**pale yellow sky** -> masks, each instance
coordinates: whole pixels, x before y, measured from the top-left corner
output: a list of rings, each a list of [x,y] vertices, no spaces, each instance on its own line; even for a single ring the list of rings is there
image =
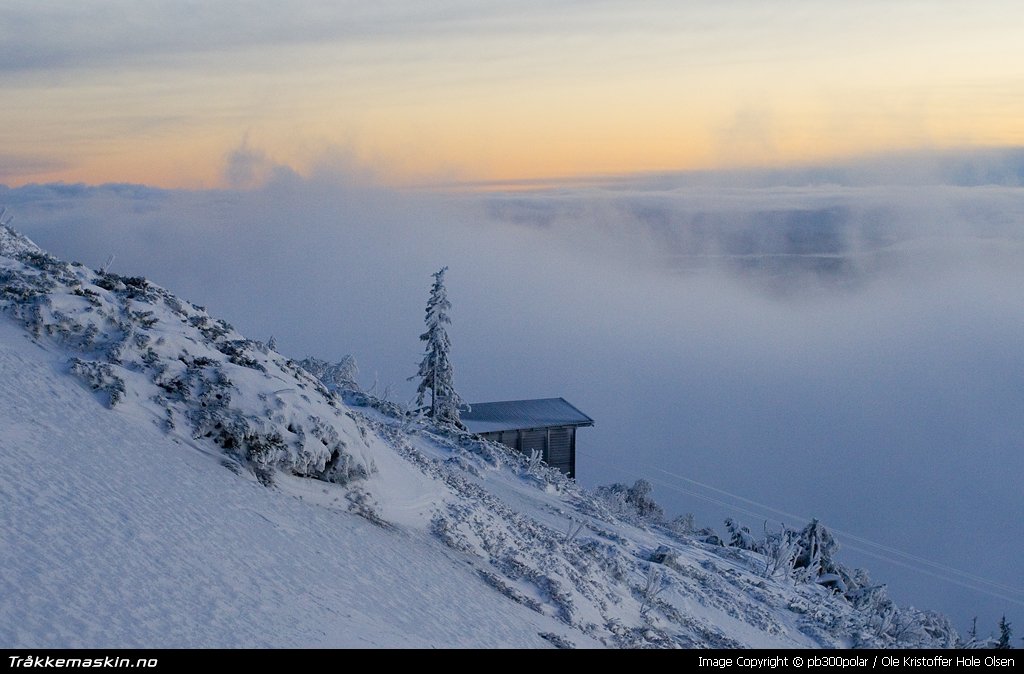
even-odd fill
[[[303,173],[329,153],[348,153],[385,182],[395,184],[534,178],[798,163],[907,149],[1024,144],[1024,13],[1016,3],[999,1],[865,2],[707,2],[448,1],[432,3],[254,2],[114,2],[41,3],[11,0],[0,7],[0,78],[5,100],[0,109],[0,182],[13,185],[43,181],[135,182],[174,187],[211,187],[257,180],[275,163]]]

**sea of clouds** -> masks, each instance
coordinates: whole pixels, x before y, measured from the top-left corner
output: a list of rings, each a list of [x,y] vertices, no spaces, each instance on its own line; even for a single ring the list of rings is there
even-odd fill
[[[889,157],[806,169],[634,176],[521,185],[411,191],[382,188],[344,162],[326,163],[309,177],[272,166],[256,188],[176,192],[135,185],[34,185],[0,190],[16,227],[56,255],[99,267],[112,255],[111,272],[145,276],[219,315],[253,338],[276,337],[283,353],[334,359],[351,352],[360,364],[363,384],[403,402],[411,397],[430,273],[447,264],[457,385],[469,401],[563,396],[597,420],[579,435],[578,477],[585,485],[648,478],[669,512],[695,512],[698,522],[721,529],[721,518],[731,514],[758,532],[766,519],[800,527],[808,517],[927,560],[933,565],[847,538],[846,561],[865,566],[901,601],[945,611],[963,628],[975,614],[985,633],[1003,612],[1024,618],[1022,580],[1024,502],[1019,485],[1024,463],[1024,151],[1003,151]],[[788,517],[698,486],[694,480],[796,516]],[[229,176],[251,170],[232,164]]]

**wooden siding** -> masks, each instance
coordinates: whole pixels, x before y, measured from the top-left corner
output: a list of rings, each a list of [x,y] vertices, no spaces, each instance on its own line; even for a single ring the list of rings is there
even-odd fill
[[[563,426],[543,429],[489,432],[480,434],[483,438],[501,443],[528,456],[534,451],[540,452],[542,460],[550,466],[559,469],[570,477],[575,477],[575,426]]]
[[[571,429],[567,427],[557,427],[548,430],[548,444],[546,460],[550,466],[558,468],[564,472],[571,474],[572,470],[571,459]]]
[[[521,431],[520,444],[520,451],[529,457],[533,451],[537,451],[541,453],[542,458],[547,461],[546,450],[546,433],[544,429],[538,430]]]

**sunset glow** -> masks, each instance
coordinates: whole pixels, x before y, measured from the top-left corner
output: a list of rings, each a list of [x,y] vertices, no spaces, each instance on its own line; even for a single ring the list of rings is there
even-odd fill
[[[744,166],[782,165],[898,150],[1024,145],[1024,16],[1013,3],[915,2],[649,3],[431,3],[391,2],[369,9],[362,3],[295,3],[277,10],[246,2],[214,2],[200,11],[185,11],[176,3],[82,2],[67,10],[17,0],[0,7],[0,76],[6,101],[0,108],[0,181],[13,185],[44,181],[129,182],[191,187],[228,185],[228,156],[245,147],[264,169],[282,164],[304,174],[330,153],[346,155],[388,184],[521,179]]]

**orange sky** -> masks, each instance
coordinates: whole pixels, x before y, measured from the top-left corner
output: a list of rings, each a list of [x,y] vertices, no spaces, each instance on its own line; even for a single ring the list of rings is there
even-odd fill
[[[1024,13],[1012,2],[745,2],[636,3],[484,2],[451,1],[436,11],[408,1],[381,4],[300,2],[254,15],[252,3],[222,2],[201,13],[178,11],[175,3],[127,4],[83,3],[73,13],[13,0],[0,9],[0,78],[6,103],[0,107],[0,182],[12,185],[43,181],[136,182],[177,188],[256,184],[278,163],[304,173],[327,156],[348,155],[387,184],[532,178],[796,163],[906,149],[1024,144]]]

